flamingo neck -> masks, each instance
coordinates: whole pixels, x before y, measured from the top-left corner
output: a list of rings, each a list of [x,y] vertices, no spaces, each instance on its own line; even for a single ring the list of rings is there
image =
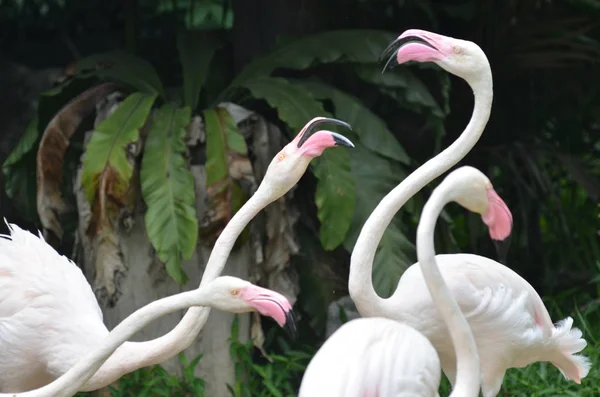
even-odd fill
[[[103,387],[115,381],[125,374],[147,366],[158,364],[170,358],[190,346],[193,342],[206,322],[210,309],[206,307],[191,307],[177,325],[165,335],[145,342],[127,342],[113,354],[85,386],[85,390],[91,390]],[[255,193],[241,208],[228,223],[216,241],[204,271],[200,286],[202,286],[218,277],[222,271],[229,255],[237,238],[248,224],[256,215],[261,210],[279,197],[267,182],[263,181]]]
[[[416,240],[418,261],[426,284],[435,305],[449,331],[454,346],[457,359],[457,368],[456,381],[450,396],[475,397],[479,395],[480,383],[480,363],[475,341],[471,329],[458,304],[443,279],[435,258],[434,239],[434,233],[436,222],[443,208],[449,201],[449,191],[452,187],[450,183],[439,186],[432,194],[424,207],[418,227]]]
[[[102,365],[109,357],[117,357],[121,359],[122,365],[127,365],[127,361],[136,360],[136,356],[130,356],[126,345],[120,346],[143,328],[156,319],[167,314],[194,306],[209,306],[213,303],[209,288],[201,288],[185,292],[152,302],[133,313],[113,329],[102,341],[101,345],[97,347],[77,361],[76,365],[68,365],[63,375],[47,385],[38,389],[18,394],[10,393],[6,394],[0,393],[0,397],[16,396],[21,397],[69,397],[80,391],[88,391],[95,390],[114,381],[112,371],[106,371]],[[85,382],[94,375],[93,381]]]
[[[351,257],[349,280],[349,292],[360,314],[364,316],[389,315],[398,315],[388,303],[389,301],[378,296],[373,286],[372,279],[372,270],[377,248],[385,230],[395,215],[408,200],[425,186],[461,160],[473,147],[479,139],[489,119],[493,97],[493,85],[491,71],[488,66],[488,72],[479,79],[469,82],[474,94],[474,108],[470,121],[460,137],[447,148],[435,157],[429,160],[411,174],[382,199],[365,223],[354,247]]]

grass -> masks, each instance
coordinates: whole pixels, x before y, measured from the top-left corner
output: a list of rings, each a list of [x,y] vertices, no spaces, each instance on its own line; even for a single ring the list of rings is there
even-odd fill
[[[504,383],[498,397],[553,397],[564,396],[595,397],[600,396],[600,346],[596,338],[600,323],[600,311],[598,307],[591,307],[582,313],[576,309],[569,313],[563,313],[556,301],[551,300],[545,303],[551,310],[553,319],[558,320],[570,315],[574,318],[574,325],[583,331],[588,344],[582,353],[592,361],[592,367],[589,374],[580,385],[566,380],[555,367],[548,363],[537,363],[521,369],[510,369],[505,376]],[[306,347],[300,351],[289,348],[284,340],[278,339],[279,348],[284,354],[273,354],[257,359],[255,350],[251,344],[241,344],[237,338],[237,320],[232,326],[232,332],[230,353],[236,364],[236,382],[228,388],[232,397],[295,397],[304,369],[314,353],[314,347]],[[204,381],[194,376],[194,369],[201,357],[189,361],[181,354],[184,373],[182,377],[172,376],[159,366],[142,369],[122,377],[116,386],[111,388],[112,397],[134,396],[138,397],[162,396],[185,397],[204,397]],[[448,396],[450,392],[449,384],[444,377],[440,390],[440,396]],[[89,396],[89,393],[78,393],[80,397]]]

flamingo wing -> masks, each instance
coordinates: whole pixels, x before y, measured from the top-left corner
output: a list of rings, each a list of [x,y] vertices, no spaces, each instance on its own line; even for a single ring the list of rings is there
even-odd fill
[[[102,313],[91,288],[80,269],[70,260],[56,252],[41,236],[37,236],[14,225],[9,225],[10,236],[0,236],[0,391],[20,392],[44,385],[60,374],[89,349],[95,345],[108,331],[103,323]]]

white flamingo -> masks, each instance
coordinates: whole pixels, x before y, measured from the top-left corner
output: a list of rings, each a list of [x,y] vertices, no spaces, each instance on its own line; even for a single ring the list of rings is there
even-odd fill
[[[379,317],[354,319],[342,325],[327,339],[311,360],[304,373],[298,397],[401,397],[405,396],[438,397],[438,390],[441,377],[440,363],[437,353],[429,340],[419,332],[405,324],[390,319]]]
[[[79,269],[38,238],[19,244],[9,239],[0,242],[0,392],[22,392],[45,385],[62,375],[90,350],[99,345],[109,332],[103,324],[101,311],[89,285]],[[201,285],[213,280],[220,274],[235,241],[244,228],[260,210],[286,193],[296,184],[313,158],[319,156],[327,148],[339,145],[353,147],[352,143],[342,135],[323,130],[314,132],[317,126],[327,123],[350,126],[346,123],[333,119],[318,117],[307,123],[294,140],[284,147],[273,159],[258,190],[233,217],[217,240],[205,269]],[[127,342],[115,352],[80,390],[85,391],[96,390],[113,382],[123,375],[139,368],[163,362],[187,348],[195,339],[205,322],[210,309],[193,307],[189,310],[179,324],[167,334],[153,340],[142,342]]]
[[[341,326],[324,344],[307,367],[300,389],[299,397],[319,396],[338,397],[389,397],[415,395],[426,397],[438,396],[440,377],[440,361],[437,353],[429,340],[418,331],[404,323],[378,317],[355,319]],[[436,309],[449,332],[458,362],[457,378],[450,396],[459,397],[478,397],[480,387],[480,364],[474,338],[468,323],[443,278],[437,265],[434,248],[434,231],[436,222],[444,206],[452,200],[471,211],[481,214],[490,231],[501,241],[509,237],[511,229],[511,215],[508,208],[495,192],[490,181],[483,173],[472,167],[462,167],[449,174],[434,191],[424,207],[417,232],[417,254],[425,282]]]
[[[392,54],[388,64],[411,61],[434,62],[447,71],[464,79],[472,88],[475,102],[473,114],[465,130],[453,144],[418,168],[382,199],[365,223],[352,253],[349,280],[349,292],[361,316],[386,317],[406,323],[428,337],[438,352],[443,370],[453,384],[456,378],[456,358],[449,335],[427,289],[418,263],[408,268],[402,276],[396,290],[391,297],[385,299],[378,296],[373,287],[371,275],[373,262],[379,241],[393,217],[406,201],[439,175],[446,171],[463,158],[477,142],[489,118],[493,95],[491,68],[483,51],[475,43],[420,30],[406,30],[383,54]],[[554,326],[540,297],[529,283],[512,270],[491,259],[471,254],[437,255],[437,261],[444,278],[470,325],[476,341],[481,362],[481,386],[484,397],[496,396],[501,387],[506,369],[513,367],[523,367],[538,361],[549,361],[559,369],[565,377],[578,383],[588,374],[590,366],[589,359],[576,354],[587,345],[580,330],[572,328],[573,320],[569,317]],[[490,229],[490,237],[502,247],[494,231]]]
[[[118,325],[101,341],[100,345],[84,356],[75,365],[59,378],[41,388],[20,393],[0,393],[0,397],[69,397],[74,395],[107,359],[110,355],[133,335],[151,322],[164,315],[194,306],[207,306],[221,310],[236,313],[242,313],[256,311],[274,318],[281,325],[285,324],[294,327],[291,305],[285,297],[271,290],[259,287],[239,278],[228,276],[221,276],[194,290],[181,293],[154,301],[133,313]],[[35,236],[25,236],[26,232],[22,231],[13,225],[13,238],[20,239],[35,239]]]

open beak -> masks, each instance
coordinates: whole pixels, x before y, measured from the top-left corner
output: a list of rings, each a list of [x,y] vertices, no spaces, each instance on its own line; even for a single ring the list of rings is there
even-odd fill
[[[407,46],[411,45],[415,45],[428,47],[429,51],[433,50],[437,52],[439,51],[435,46],[428,41],[418,36],[412,35],[402,36],[402,35],[388,45],[380,57],[380,61],[385,60],[383,59],[388,58],[387,62],[383,68],[382,73],[384,73],[388,68],[390,69],[399,64],[398,59],[398,51]]]
[[[318,126],[325,124],[330,124],[342,126],[352,130],[351,125],[343,121],[337,119],[324,117],[315,117],[305,125],[305,127],[301,130],[296,139],[298,139],[297,146],[299,148],[306,142],[315,131]],[[332,133],[336,145],[346,146],[350,147],[354,147],[351,141],[345,137],[341,135],[336,133]]]

